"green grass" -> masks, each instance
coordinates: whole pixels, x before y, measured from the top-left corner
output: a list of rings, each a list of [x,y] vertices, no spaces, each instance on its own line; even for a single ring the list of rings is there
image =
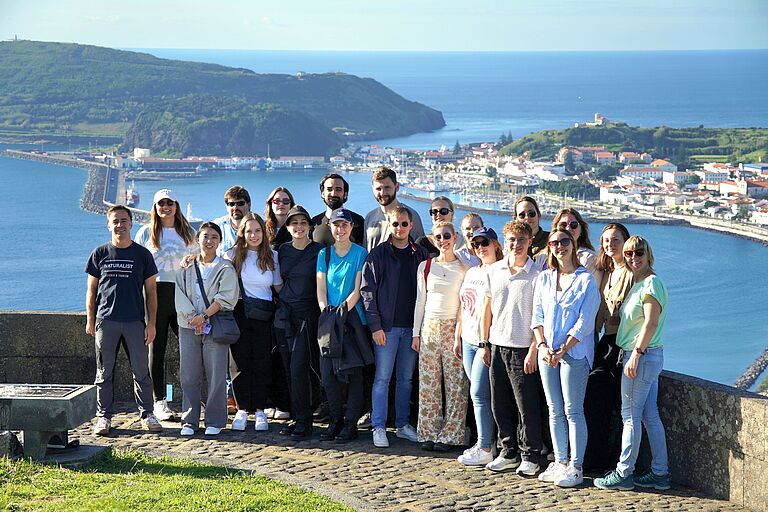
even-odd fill
[[[0,510],[26,511],[30,510],[57,511],[162,511],[225,510],[229,512],[251,510],[278,511],[347,511],[351,509],[316,494],[260,476],[216,466],[203,465],[187,460],[150,457],[139,451],[109,451],[82,468],[70,469],[31,462],[27,460],[13,461],[4,458],[0,459]]]

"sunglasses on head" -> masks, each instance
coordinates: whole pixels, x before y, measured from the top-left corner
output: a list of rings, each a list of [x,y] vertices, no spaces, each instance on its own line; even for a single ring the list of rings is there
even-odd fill
[[[291,203],[291,199],[289,198],[277,199],[279,198],[273,198],[271,201],[272,204],[276,204],[276,205],[280,204],[285,205],[290,205]]]
[[[157,206],[163,207],[168,206],[168,207],[176,205],[175,201],[168,199],[162,199],[157,202]]]
[[[526,212],[519,212],[516,216],[520,219],[524,219],[527,215],[527,217],[532,218],[537,216],[537,214],[535,210],[529,210]]]
[[[644,249],[636,249],[634,250],[628,250],[623,252],[624,257],[629,258],[634,257],[632,256],[642,257],[646,254]]]
[[[229,201],[225,204],[230,207],[240,206],[244,206],[248,203],[244,200],[240,200],[236,201]]]
[[[409,222],[407,221],[397,222],[399,221],[395,221],[391,223],[391,226],[395,228],[399,227],[403,227],[404,228],[409,226]]]
[[[451,211],[449,208],[443,207],[438,209],[436,208],[434,209],[430,209],[429,212],[430,216],[443,215],[448,215]]]
[[[484,238],[478,241],[473,241],[471,242],[471,246],[476,249],[480,247],[488,247],[490,244],[490,240]]]
[[[574,230],[580,226],[578,225],[580,225],[578,221],[571,221],[570,223],[562,222],[558,223],[558,228],[563,229],[569,228],[573,230]]]
[[[563,247],[567,247],[571,244],[571,240],[567,238],[563,238],[561,239],[548,241],[548,246],[553,248],[559,246]]]
[[[434,236],[438,241],[445,240],[449,240],[453,237],[452,233],[446,231],[445,233],[439,234],[434,235]]]

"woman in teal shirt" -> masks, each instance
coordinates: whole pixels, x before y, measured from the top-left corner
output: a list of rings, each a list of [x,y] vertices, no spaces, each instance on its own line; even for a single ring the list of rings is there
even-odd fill
[[[624,351],[623,361],[624,367],[621,386],[623,430],[621,455],[616,469],[602,478],[595,479],[595,484],[598,488],[628,490],[633,489],[635,485],[663,490],[670,489],[668,461],[665,431],[658,410],[658,379],[663,366],[662,335],[667,313],[668,295],[663,281],[653,272],[654,257],[650,246],[643,237],[633,236],[624,243],[623,252],[627,267],[632,271],[635,283],[625,299],[620,311],[621,322],[617,334],[616,345]],[[642,434],[641,420],[645,426],[652,454],[651,471],[643,475],[633,476]]]

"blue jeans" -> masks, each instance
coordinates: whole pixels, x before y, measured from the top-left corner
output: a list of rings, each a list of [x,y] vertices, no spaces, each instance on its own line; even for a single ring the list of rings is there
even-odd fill
[[[412,388],[412,380],[418,355],[411,347],[412,339],[412,328],[394,327],[390,331],[385,332],[386,342],[383,346],[374,344],[375,367],[375,373],[372,391],[372,407],[371,422],[373,428],[385,428],[388,411],[389,382],[396,366],[396,382],[395,399],[396,427],[401,427],[410,423],[410,400]]]
[[[470,395],[472,399],[478,435],[478,443],[481,448],[490,449],[493,442],[493,419],[490,400],[491,396],[489,376],[489,369],[483,362],[481,349],[462,340],[463,365],[470,382]]]
[[[642,432],[641,421],[645,427],[651,449],[652,457],[651,470],[658,475],[667,475],[669,471],[665,430],[660,418],[657,405],[658,389],[658,379],[663,367],[663,348],[650,348],[640,358],[635,379],[631,379],[622,374],[621,386],[623,430],[622,437],[622,449],[617,469],[622,478],[633,474],[641,442]],[[631,352],[625,352],[623,360],[625,365],[632,353]]]
[[[570,444],[571,462],[574,466],[582,467],[587,440],[587,428],[584,413],[584,400],[590,369],[589,364],[586,358],[576,359],[566,354],[558,365],[554,368],[539,360],[539,368],[549,411],[549,421],[556,461],[564,463],[568,461],[568,449]]]

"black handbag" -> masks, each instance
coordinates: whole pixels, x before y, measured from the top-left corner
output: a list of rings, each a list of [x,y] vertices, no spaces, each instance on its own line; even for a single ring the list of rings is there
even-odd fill
[[[276,308],[274,303],[272,300],[268,300],[250,297],[246,294],[242,280],[240,276],[238,276],[238,281],[240,286],[242,299],[243,300],[245,316],[250,319],[269,322],[273,319]]]
[[[211,326],[211,330],[210,334],[214,342],[221,344],[230,345],[238,341],[240,337],[240,331],[232,311],[225,311],[221,310],[209,318],[209,322]],[[200,288],[202,297],[205,304],[206,308],[211,307],[205,291],[203,281],[196,260],[194,264],[197,277],[197,281]]]

